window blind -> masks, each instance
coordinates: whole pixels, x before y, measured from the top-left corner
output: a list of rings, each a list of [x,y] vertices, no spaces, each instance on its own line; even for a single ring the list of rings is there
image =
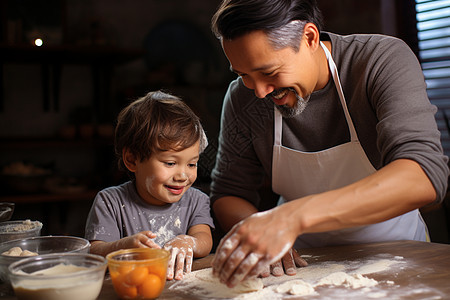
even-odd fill
[[[416,0],[416,13],[419,47],[419,56],[425,79],[427,86],[427,93],[431,102],[438,107],[438,111],[436,115],[436,120],[441,134],[441,138],[445,153],[450,156],[450,54],[450,0]]]

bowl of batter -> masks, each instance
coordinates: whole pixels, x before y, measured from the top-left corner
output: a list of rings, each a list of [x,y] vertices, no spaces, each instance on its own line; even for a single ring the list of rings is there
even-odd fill
[[[86,300],[95,300],[100,293],[102,286],[107,266],[107,262],[105,258],[98,255],[83,253],[61,253],[57,254],[51,254],[34,256],[12,263],[9,267],[10,279],[12,287],[16,296],[20,300],[77,300],[81,299]]]

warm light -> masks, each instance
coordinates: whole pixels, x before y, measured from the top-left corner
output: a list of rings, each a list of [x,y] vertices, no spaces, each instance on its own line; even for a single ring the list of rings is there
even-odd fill
[[[35,38],[34,44],[39,47],[43,45],[43,40],[39,38],[37,38],[36,40]]]

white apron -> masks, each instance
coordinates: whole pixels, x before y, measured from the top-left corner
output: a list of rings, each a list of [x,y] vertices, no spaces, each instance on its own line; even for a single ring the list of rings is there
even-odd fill
[[[330,53],[322,42],[320,43],[326,54],[330,70],[340,98],[349,129],[351,138],[350,142],[317,152],[304,152],[283,147],[281,143],[282,137],[282,116],[276,107],[274,111],[274,138],[272,172],[272,185],[273,191],[280,195],[280,202],[289,201],[309,195],[336,189],[353,183],[375,172],[375,168],[371,164],[359,142],[353,123],[349,114],[336,67]],[[426,241],[426,227],[417,209],[398,217],[376,224],[321,233],[304,234],[298,237],[294,247],[298,248],[357,243],[375,242],[393,240],[415,240]]]

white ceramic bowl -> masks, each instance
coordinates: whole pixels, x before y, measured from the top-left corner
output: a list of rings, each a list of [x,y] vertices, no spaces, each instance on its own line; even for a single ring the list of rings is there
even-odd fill
[[[0,244],[0,280],[4,282],[9,282],[8,273],[8,266],[14,262],[21,260],[30,256],[13,256],[1,255],[5,252],[14,247],[19,247],[23,250],[27,250],[42,255],[56,253],[89,253],[90,245],[89,241],[80,237],[66,236],[40,236],[38,237],[34,237],[17,240],[8,241]]]
[[[98,255],[82,253],[64,253],[62,254],[50,254],[31,257],[12,263],[9,268],[11,284],[14,290],[16,297],[20,300],[95,300],[100,293],[102,286],[107,265],[107,260],[103,257]]]

